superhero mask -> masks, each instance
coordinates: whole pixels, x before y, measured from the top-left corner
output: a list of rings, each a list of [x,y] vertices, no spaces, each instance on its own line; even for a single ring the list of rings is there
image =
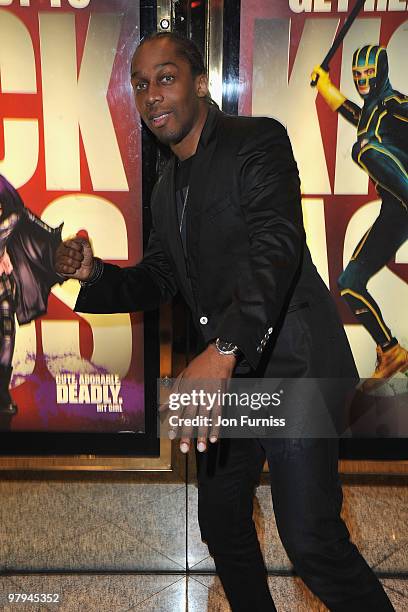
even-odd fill
[[[386,49],[377,45],[368,45],[356,50],[353,55],[353,59],[352,70],[354,83],[359,94],[363,99],[377,97],[389,87],[388,74],[388,61]]]

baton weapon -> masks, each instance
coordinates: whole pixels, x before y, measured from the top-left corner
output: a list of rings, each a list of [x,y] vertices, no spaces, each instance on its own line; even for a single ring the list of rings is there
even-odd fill
[[[350,28],[363,6],[366,0],[357,0],[355,5],[342,26],[334,40],[330,48],[323,61],[320,65],[323,70],[328,71],[330,62],[334,55]],[[310,86],[315,87],[319,78],[318,74],[316,78],[311,81]]]

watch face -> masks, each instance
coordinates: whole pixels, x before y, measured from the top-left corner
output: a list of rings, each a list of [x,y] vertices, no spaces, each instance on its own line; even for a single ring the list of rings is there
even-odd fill
[[[239,351],[238,347],[234,344],[223,340],[217,339],[216,342],[216,346],[219,351],[228,354],[235,354],[239,352]]]
[[[231,343],[224,341],[220,341],[219,344],[219,348],[221,348],[221,350],[232,350],[234,347],[235,346]]]

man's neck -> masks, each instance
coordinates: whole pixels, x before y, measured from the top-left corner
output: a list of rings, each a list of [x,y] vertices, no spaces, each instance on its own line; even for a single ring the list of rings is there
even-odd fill
[[[171,146],[172,151],[181,162],[197,153],[196,152],[197,148],[204,125],[206,121],[209,109],[209,105],[207,103],[203,103],[200,107],[199,116],[192,129],[186,137],[180,142],[175,145]]]

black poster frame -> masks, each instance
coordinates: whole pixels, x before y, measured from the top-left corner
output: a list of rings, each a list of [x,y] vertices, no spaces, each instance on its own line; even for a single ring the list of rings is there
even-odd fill
[[[157,433],[157,380],[160,375],[160,352],[159,315],[158,311],[144,313],[144,357],[145,385],[144,389],[145,405],[145,431],[141,433],[82,433],[78,432],[0,431],[0,454],[5,457],[47,457],[80,455],[134,457],[160,457],[160,440]],[[142,211],[143,245],[146,246],[151,227],[150,208],[149,204],[151,192],[156,178],[157,148],[153,139],[143,127],[142,136]],[[157,24],[157,10],[156,1],[140,0],[140,38],[156,30]]]
[[[23,456],[88,455],[138,457],[157,457],[160,453],[160,441],[157,435],[157,398],[156,381],[160,374],[160,352],[159,311],[144,313],[145,407],[145,433],[136,434],[92,433],[0,432],[1,454],[5,456]],[[231,115],[238,113],[240,45],[240,23],[241,0],[225,0],[223,4],[223,66],[222,71],[223,89],[222,102],[223,110]],[[348,460],[408,460],[408,446],[406,438],[340,439],[340,458]],[[142,207],[143,243],[145,248],[151,227],[150,196],[160,169],[166,159],[166,152],[159,149],[155,140],[144,125],[142,131]],[[205,41],[207,34],[205,23],[209,0],[205,3],[199,3],[194,11],[188,2],[174,3],[174,29],[192,37],[201,49],[205,51]],[[157,1],[140,0],[140,32],[141,38],[157,30]]]

